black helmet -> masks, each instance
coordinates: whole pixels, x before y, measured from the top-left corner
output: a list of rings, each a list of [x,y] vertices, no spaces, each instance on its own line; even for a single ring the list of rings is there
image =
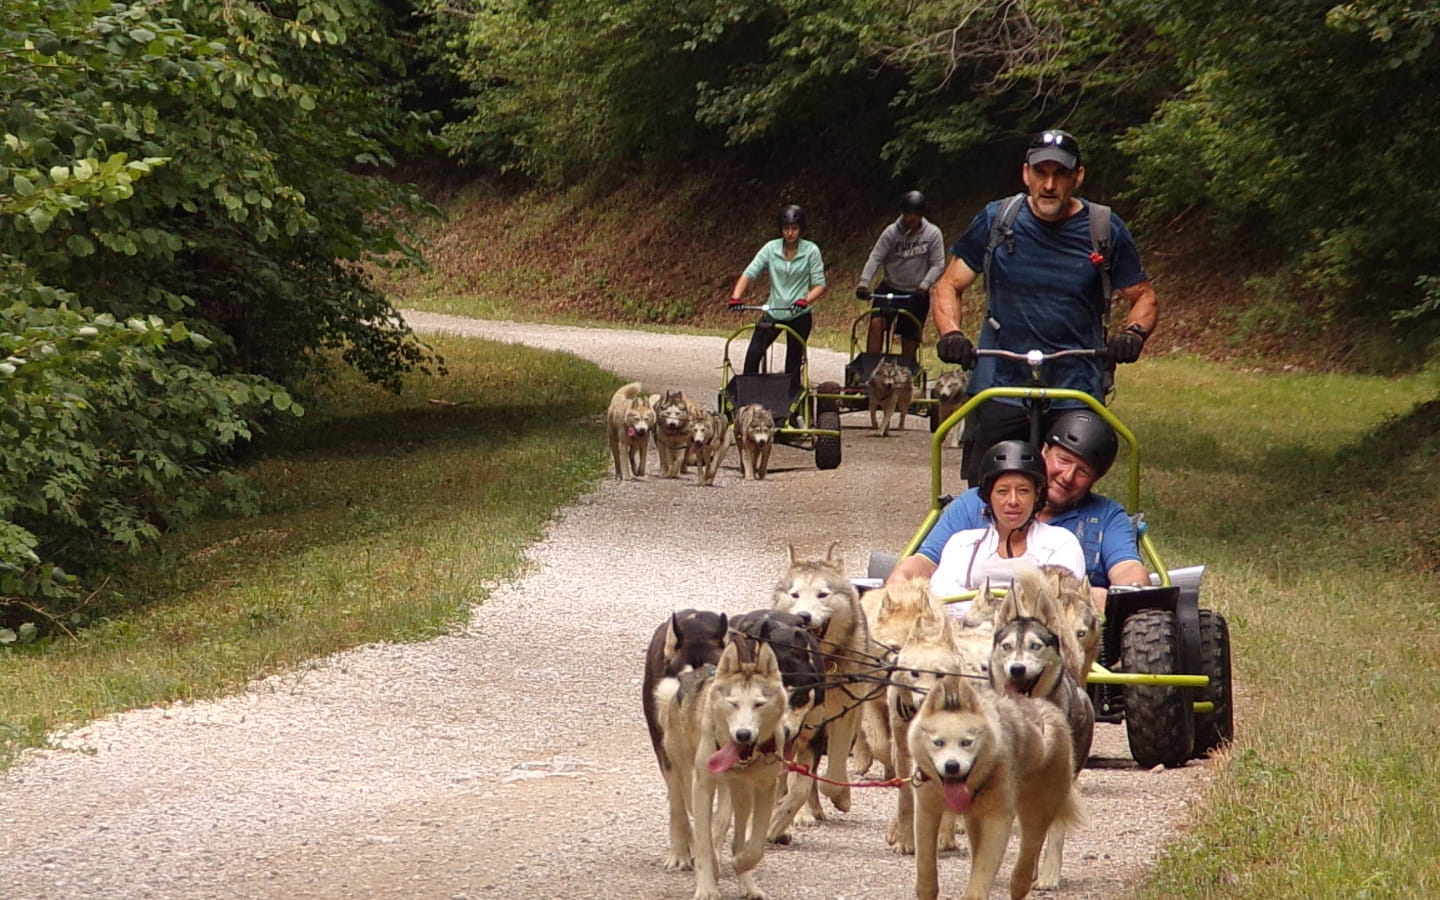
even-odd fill
[[[1076,410],[1065,414],[1058,419],[1047,434],[1044,444],[1060,446],[1081,458],[1095,470],[1097,479],[1106,474],[1114,462],[1118,449],[1118,437],[1110,425],[1092,411]]]
[[[1014,472],[1029,476],[1036,486],[1038,500],[1035,513],[1044,507],[1047,487],[1047,470],[1043,459],[1034,446],[1025,441],[1007,440],[997,443],[986,451],[980,462],[980,499],[989,508],[991,492],[995,483],[1001,475]]]
[[[925,197],[919,190],[911,190],[902,195],[900,202],[900,211],[907,212],[924,213],[927,208]]]
[[[779,227],[783,228],[788,225],[799,225],[802,229],[806,226],[804,209],[798,205],[790,204],[781,208],[778,215],[778,221]]]

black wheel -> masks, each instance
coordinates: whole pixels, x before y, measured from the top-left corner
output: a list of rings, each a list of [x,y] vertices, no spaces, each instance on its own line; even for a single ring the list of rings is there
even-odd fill
[[[817,396],[816,401],[817,416],[828,411],[838,412],[840,404],[838,400]],[[836,395],[841,393],[842,387],[838,382],[826,381],[816,386],[814,390],[817,395],[827,394]]]
[[[1190,757],[1196,739],[1192,693],[1182,688],[1147,685],[1126,685],[1124,689],[1124,705],[1128,742],[1133,757],[1142,768],[1149,768],[1161,764],[1170,767],[1183,765]],[[1121,658],[1123,671],[1127,673],[1179,674],[1176,624],[1174,613],[1164,610],[1149,609],[1136,612],[1126,619],[1121,636]]]
[[[1200,693],[1200,699],[1207,700],[1213,704],[1213,712],[1195,714],[1195,744],[1192,756],[1198,758],[1204,757],[1212,751],[1229,743],[1234,735],[1231,683],[1231,659],[1228,626],[1223,616],[1211,610],[1201,609],[1199,615],[1201,654],[1201,673],[1209,677],[1209,686]]]
[[[815,439],[814,455],[817,469],[828,470],[837,468],[841,462],[841,440],[838,434],[833,436],[825,435],[817,435]],[[831,409],[818,412],[816,425],[817,429],[840,431],[840,415],[836,410]]]

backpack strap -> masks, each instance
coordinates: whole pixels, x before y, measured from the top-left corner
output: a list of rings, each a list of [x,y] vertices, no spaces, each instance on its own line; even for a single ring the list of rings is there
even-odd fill
[[[1108,314],[1112,293],[1110,276],[1112,263],[1110,253],[1113,243],[1112,239],[1111,208],[1105,205],[1087,201],[1089,209],[1089,230],[1092,252],[1101,256],[1100,270],[1102,285],[1102,295],[1105,306],[1102,315],[1102,320],[1108,328]]]
[[[989,308],[991,262],[994,250],[1003,239],[1006,245],[1007,252],[1014,252],[1014,222],[1026,197],[1026,193],[1022,192],[1009,197],[1002,206],[998,214],[992,222],[988,235],[982,266],[985,282],[987,298],[987,318],[991,315]]]

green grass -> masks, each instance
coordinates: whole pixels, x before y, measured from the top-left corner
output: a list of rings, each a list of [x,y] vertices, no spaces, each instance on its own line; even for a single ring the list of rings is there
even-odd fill
[[[254,518],[218,518],[167,539],[108,584],[100,602],[109,614],[80,631],[77,639],[0,653],[0,764],[8,764],[19,749],[42,745],[49,730],[138,706],[219,695],[237,689],[250,679],[366,642],[423,640],[466,620],[470,605],[485,601],[486,585],[520,570],[524,551],[556,508],[590,488],[606,462],[597,415],[618,383],[613,376],[570,356],[503,344],[437,338],[452,374],[442,379],[413,378],[399,398],[347,376],[306,402],[310,413],[296,426],[279,434],[243,471],[262,496],[262,511]]]
[[[1188,360],[1164,360],[1142,364],[1115,408],[1144,438],[1147,506],[1160,548],[1171,566],[1202,562],[1210,566],[1202,600],[1230,618],[1237,684],[1237,742],[1206,803],[1193,813],[1190,833],[1172,849],[1140,895],[1147,897],[1418,897],[1440,895],[1440,685],[1432,676],[1440,665],[1435,623],[1440,616],[1440,545],[1432,512],[1440,503],[1440,409],[1434,373],[1398,380],[1334,376],[1261,376]]]

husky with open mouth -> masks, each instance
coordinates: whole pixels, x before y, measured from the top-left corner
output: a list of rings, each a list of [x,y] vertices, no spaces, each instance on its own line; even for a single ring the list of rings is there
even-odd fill
[[[1026,896],[1035,884],[1037,861],[1049,828],[1079,822],[1081,805],[1073,781],[1070,733],[1063,715],[1053,704],[1012,694],[997,694],[958,675],[945,675],[929,693],[909,727],[908,740],[915,767],[912,782],[915,793],[916,898],[932,900],[938,896],[937,837],[945,812],[961,815],[970,847],[971,870],[963,897],[967,900],[986,899],[1007,848],[1013,824],[1018,818],[1020,846],[1008,889],[1012,900]]]
[[[696,876],[695,900],[718,900],[718,858],[714,838],[724,831],[723,823],[715,822],[716,794],[722,787],[727,791],[734,816],[733,864],[744,898],[766,897],[754,881],[753,871],[762,858],[782,770],[783,718],[788,699],[776,657],[769,644],[740,641],[729,642],[713,670],[691,670],[661,683],[655,695],[661,710],[664,753],[677,764],[665,774],[671,810],[671,856],[677,860],[692,859]]]
[[[822,783],[820,790],[842,813],[850,809],[848,759],[852,743],[859,726],[862,704],[871,697],[883,696],[882,672],[878,671],[879,649],[872,642],[857,590],[843,572],[843,563],[832,542],[824,559],[800,560],[793,546],[788,547],[788,564],[772,593],[772,606],[777,610],[795,614],[818,640],[825,659],[827,688],[819,719],[826,726],[824,778],[841,784]]]

